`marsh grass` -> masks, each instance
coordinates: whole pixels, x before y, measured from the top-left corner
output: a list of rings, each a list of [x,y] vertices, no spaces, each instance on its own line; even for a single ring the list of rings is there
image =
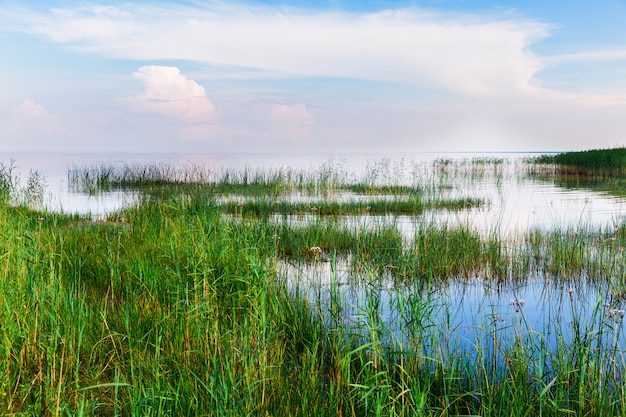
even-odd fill
[[[603,178],[619,176],[623,176],[626,172],[626,148],[611,148],[609,149],[597,149],[575,152],[567,152],[551,155],[544,155],[531,159],[530,161],[538,172],[549,172],[549,170],[560,175]]]
[[[14,161],[11,161],[11,163],[8,167],[4,164],[0,164],[0,201],[5,204],[9,202],[11,198],[11,194],[14,193],[15,185],[17,179],[14,173]]]
[[[281,195],[298,191],[310,193],[323,188],[331,189],[338,180],[338,174],[323,173],[317,174],[294,170],[290,168],[264,169],[255,169],[247,167],[212,170],[199,165],[191,165],[180,167],[168,163],[134,164],[125,163],[121,164],[100,163],[93,165],[78,165],[68,169],[68,182],[75,191],[95,193],[120,189],[125,190],[130,189],[148,191],[166,188],[180,190],[190,186],[201,185],[217,194],[244,194],[249,196],[268,195]]]
[[[14,206],[7,197],[0,202],[0,375],[0,408],[5,415],[258,415],[321,416],[584,415],[589,416],[624,415],[625,407],[621,376],[624,370],[619,296],[612,299],[609,307],[603,307],[601,296],[590,317],[580,307],[575,292],[569,292],[572,323],[553,322],[554,342],[530,326],[522,306],[505,324],[495,326],[493,316],[475,317],[473,337],[467,342],[439,297],[436,289],[450,279],[480,279],[506,282],[543,274],[564,282],[585,276],[612,282],[618,294],[624,241],[623,227],[601,232],[590,230],[530,233],[520,246],[508,247],[496,237],[484,237],[469,228],[421,222],[408,240],[394,223],[371,226],[342,223],[337,217],[306,214],[308,221],[299,225],[288,220],[295,205],[288,205],[282,223],[273,222],[266,214],[277,207],[243,213],[249,201],[238,207],[222,205],[217,197],[232,183],[240,194],[248,179],[209,187],[192,174],[156,184],[163,190],[146,196],[135,205],[100,222]],[[329,265],[328,309],[294,291],[280,269],[280,263]],[[403,168],[383,163],[375,177],[379,193],[414,193],[387,185],[388,173]],[[318,173],[316,181],[291,181],[335,192],[337,171],[329,168]],[[352,263],[354,284],[349,286],[336,275],[340,261]],[[3,195],[15,195],[15,184],[0,176]],[[346,290],[358,291],[356,307]],[[266,180],[257,190],[272,188]]]
[[[202,183],[206,182],[209,174],[202,166],[190,165],[180,168],[170,164],[162,163],[136,164],[129,163],[117,164],[104,162],[91,166],[76,165],[68,168],[68,183],[71,188],[77,191],[89,191],[94,192],[115,189],[122,189],[148,187],[152,186]]]
[[[256,217],[277,215],[303,215],[308,214],[321,216],[386,215],[417,215],[428,209],[440,209],[459,210],[481,207],[484,203],[481,199],[469,197],[448,198],[432,193],[427,195],[422,186],[401,184],[404,168],[395,165],[392,172],[388,161],[375,166],[359,180],[355,180],[355,174],[346,173],[340,165],[324,164],[316,171],[309,172],[283,168],[255,170],[249,168],[227,169],[215,172],[196,166],[191,166],[179,168],[168,164],[100,164],[92,166],[74,166],[68,172],[68,181],[73,190],[95,194],[119,189],[139,192],[143,198],[169,199],[174,198],[197,201],[200,195],[206,199],[207,204],[217,204],[224,213]]]
[[[263,199],[234,201],[223,204],[221,208],[225,213],[238,214],[246,216],[297,215],[338,216],[371,215],[377,216],[386,215],[418,215],[427,209],[436,209],[445,208],[451,210],[460,210],[475,207],[480,207],[482,200],[466,198],[424,201],[419,196],[410,198],[400,198],[359,201],[346,201],[342,202],[325,200],[313,202],[270,201]]]
[[[25,184],[22,184],[21,178],[16,172],[15,160],[11,160],[8,166],[0,162],[0,204],[9,205],[9,204],[27,206],[36,209],[42,209],[45,190],[46,186],[44,176],[37,171],[30,171]]]

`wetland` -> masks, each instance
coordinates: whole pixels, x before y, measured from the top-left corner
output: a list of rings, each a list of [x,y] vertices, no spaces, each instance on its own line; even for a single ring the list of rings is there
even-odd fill
[[[379,159],[306,157],[287,165],[280,155],[267,160],[227,158],[68,157],[48,173],[20,170],[21,159],[5,160],[0,168],[0,265],[2,320],[0,407],[4,414],[75,415],[323,415],[365,416],[548,415],[626,415],[624,337],[626,205],[621,185],[623,173],[604,151],[582,155],[609,163],[584,165],[570,153],[576,170],[561,155],[491,154],[396,155]]]

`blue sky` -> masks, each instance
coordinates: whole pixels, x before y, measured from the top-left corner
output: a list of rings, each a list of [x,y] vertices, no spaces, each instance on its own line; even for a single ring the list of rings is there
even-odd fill
[[[626,145],[626,1],[474,1],[452,0],[408,1],[228,1],[20,2],[0,1],[0,152],[39,151],[237,151],[254,152],[537,151],[570,150]]]

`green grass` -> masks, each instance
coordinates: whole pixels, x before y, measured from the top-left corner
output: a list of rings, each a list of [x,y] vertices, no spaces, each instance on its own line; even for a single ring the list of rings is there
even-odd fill
[[[540,165],[554,165],[557,173],[574,175],[589,176],[600,176],[604,177],[623,176],[626,172],[626,148],[618,147],[620,148],[601,149],[597,149],[575,152],[566,152],[553,155],[544,155],[531,159],[529,162]]]
[[[425,201],[418,197],[405,199],[401,198],[360,201],[339,202],[333,201],[319,201],[307,203],[302,202],[272,201],[261,199],[246,201],[229,202],[221,205],[221,210],[227,213],[248,216],[267,216],[276,214],[285,215],[347,216],[360,215],[419,215],[426,209],[441,208],[456,210],[482,206],[482,201],[477,199],[465,198],[443,200]]]
[[[94,194],[118,189],[138,191],[148,198],[166,199],[171,197],[197,200],[199,195],[206,199],[206,204],[218,204],[223,212],[247,216],[296,215],[308,214],[326,216],[369,215],[418,215],[426,209],[442,209],[458,210],[481,206],[485,203],[479,199],[470,197],[450,199],[428,194],[419,186],[401,184],[402,178],[394,178],[388,171],[389,167],[377,167],[377,173],[369,173],[359,180],[332,165],[324,165],[316,172],[297,171],[289,168],[254,170],[248,168],[228,169],[217,172],[212,172],[197,166],[179,168],[166,164],[128,164],[116,165],[103,163],[93,166],[74,166],[69,171],[69,184],[75,190]],[[293,195],[301,196],[300,201],[293,201]]]
[[[625,415],[626,407],[621,378],[625,366],[621,351],[614,347],[622,324],[605,315],[599,301],[591,317],[581,316],[576,298],[570,293],[574,332],[554,322],[555,346],[527,325],[523,309],[504,327],[494,326],[492,317],[475,317],[475,339],[463,344],[455,338],[455,327],[437,293],[439,285],[451,279],[483,279],[497,284],[542,275],[568,283],[586,276],[608,281],[616,295],[623,292],[623,249],[626,245],[624,229],[530,232],[515,245],[482,235],[469,228],[419,222],[412,237],[403,235],[396,223],[343,222],[338,215],[364,214],[361,202],[340,206],[287,203],[261,208],[262,200],[246,200],[242,206],[219,200],[226,186],[190,181],[161,182],[162,190],[139,201],[137,205],[100,222],[14,206],[15,185],[5,180],[0,208],[0,413],[7,415],[96,415],[327,416],[582,415],[588,416]],[[306,274],[309,266],[330,268],[330,284],[323,289],[328,304],[320,305],[293,290],[281,267],[287,261]],[[369,194],[414,195],[414,190],[383,184]],[[341,262],[349,262],[354,286],[349,289],[337,274]],[[329,182],[298,181],[329,191],[337,188]],[[237,194],[252,195],[267,186],[250,185],[257,191],[242,192],[244,184],[237,178]],[[360,290],[360,303],[354,310],[346,294]],[[393,213],[400,200],[383,203],[380,213]],[[383,296],[390,280],[396,289],[389,300]],[[391,310],[396,317],[392,324],[384,316]],[[273,219],[268,213],[286,213]]]
[[[528,170],[531,176],[540,180],[550,182],[567,189],[582,189],[605,193],[622,199],[626,194],[626,148],[613,148],[611,149],[602,149],[577,152],[569,152],[551,155],[545,155],[528,159]]]

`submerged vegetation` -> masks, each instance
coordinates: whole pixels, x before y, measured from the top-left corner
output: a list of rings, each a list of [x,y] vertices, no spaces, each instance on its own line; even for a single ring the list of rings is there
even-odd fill
[[[0,324],[0,408],[3,414],[29,415],[402,416],[509,415],[524,416],[569,414],[591,416],[626,415],[626,399],[622,378],[626,363],[619,342],[623,317],[625,225],[608,230],[533,230],[511,242],[494,234],[485,236],[467,226],[453,226],[414,218],[414,232],[408,235],[399,229],[398,216],[419,214],[424,208],[475,209],[484,203],[478,199],[446,198],[432,178],[394,185],[388,165],[374,167],[359,180],[327,167],[311,175],[289,170],[210,173],[195,168],[188,172],[164,166],[69,170],[73,186],[90,192],[127,187],[144,191],[145,197],[132,206],[101,221],[33,210],[15,200],[21,192],[6,169],[0,171]],[[513,299],[510,312],[476,317],[472,334],[460,338],[448,308],[438,297],[442,285],[451,280],[481,280],[497,286],[541,278],[560,284],[572,322],[553,321],[550,335],[539,333],[528,324],[524,300]],[[583,315],[576,297],[582,280],[607,286],[611,297],[606,307],[601,296],[591,314]],[[309,279],[316,269],[329,270],[329,279],[316,300],[294,281]],[[479,160],[477,171],[503,162]],[[352,307],[347,291],[358,292],[358,305]]]

